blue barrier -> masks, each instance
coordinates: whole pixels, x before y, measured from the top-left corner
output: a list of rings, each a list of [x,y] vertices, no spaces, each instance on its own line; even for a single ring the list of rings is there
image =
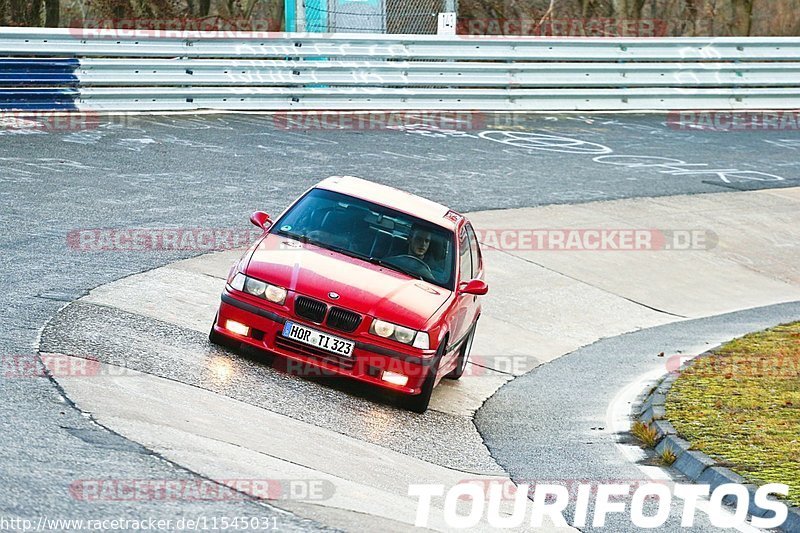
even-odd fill
[[[55,71],[72,72],[80,66],[80,61],[76,58],[55,59],[45,58],[0,58],[0,72],[7,70],[21,69],[33,71]]]
[[[58,110],[77,110],[76,101],[79,97],[79,90],[67,88],[59,89],[33,89],[23,88],[17,89],[13,88],[9,89],[0,89],[0,110],[25,111]]]
[[[0,108],[4,110],[65,110],[76,109],[75,101],[79,94],[77,88],[80,82],[76,72],[80,65],[80,60],[74,59],[0,58]]]
[[[76,71],[80,64],[79,59],[64,59],[60,60],[46,59],[0,59],[0,80],[6,87],[11,85],[36,86],[78,86],[79,82]]]

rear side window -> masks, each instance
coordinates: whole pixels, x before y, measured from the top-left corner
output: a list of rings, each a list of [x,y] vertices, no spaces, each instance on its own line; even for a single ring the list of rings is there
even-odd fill
[[[459,235],[460,281],[467,281],[473,278],[473,268],[470,249],[471,247],[468,234],[465,228],[462,229]]]
[[[470,251],[472,267],[472,277],[476,278],[482,269],[482,260],[478,243],[477,238],[471,225],[467,223],[467,232],[469,236],[470,244]]]

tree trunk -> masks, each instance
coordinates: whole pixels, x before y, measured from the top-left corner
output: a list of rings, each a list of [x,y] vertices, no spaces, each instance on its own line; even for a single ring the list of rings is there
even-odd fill
[[[285,18],[285,5],[284,1],[281,0],[274,2],[274,10],[272,11],[274,14],[269,23],[269,31],[286,31],[284,26]]]
[[[752,23],[752,18],[753,0],[731,0],[732,4],[733,17],[732,24],[732,33],[736,36],[749,36]]]
[[[646,0],[613,0],[612,5],[615,17],[620,18],[624,18],[637,19],[641,18],[642,11],[645,1]]]
[[[201,17],[206,17],[209,15],[211,3],[211,0],[199,0],[199,10],[198,15]]]
[[[58,27],[60,20],[60,0],[45,0],[45,26],[50,27]]]

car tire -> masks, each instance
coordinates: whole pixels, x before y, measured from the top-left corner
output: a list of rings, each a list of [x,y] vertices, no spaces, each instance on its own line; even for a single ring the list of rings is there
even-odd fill
[[[209,333],[209,341],[213,344],[226,348],[232,349],[234,350],[239,349],[240,345],[238,341],[233,340],[215,331],[214,326],[217,322],[218,318],[218,314],[215,318]]]
[[[453,380],[458,380],[463,374],[466,368],[466,366],[471,350],[473,340],[477,323],[477,319],[472,327],[467,339],[464,341],[459,349],[459,353],[456,367],[444,377]]]
[[[422,414],[427,411],[436,380],[436,373],[440,361],[447,343],[447,339],[444,339],[436,355],[436,359],[429,369],[425,380],[422,386],[422,391],[416,395],[408,395],[404,394],[400,397],[399,406],[405,409],[417,413]]]

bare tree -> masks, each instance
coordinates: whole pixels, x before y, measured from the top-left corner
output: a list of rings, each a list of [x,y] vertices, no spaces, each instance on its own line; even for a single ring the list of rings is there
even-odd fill
[[[612,4],[615,16],[619,17],[636,18],[642,18],[642,10],[646,0],[613,0]]]
[[[753,10],[753,0],[731,0],[732,6],[732,34],[739,36],[749,36],[751,31]]]
[[[648,19],[664,26],[668,35],[800,35],[800,0],[552,0],[459,0],[459,22],[466,26],[472,21],[489,33],[503,33],[503,21],[525,20],[544,29],[569,20],[615,19],[620,20]],[[57,26],[73,19],[113,19],[170,20],[177,17],[208,18],[231,22],[241,29],[264,29],[264,20],[270,20],[270,30],[280,30],[285,0],[0,0],[0,25]],[[392,0],[407,3],[414,0]]]
[[[7,0],[6,7],[6,17],[12,25],[35,26],[41,26],[42,4],[41,0]]]
[[[45,0],[45,26],[50,27],[58,27],[60,20],[60,0]]]

